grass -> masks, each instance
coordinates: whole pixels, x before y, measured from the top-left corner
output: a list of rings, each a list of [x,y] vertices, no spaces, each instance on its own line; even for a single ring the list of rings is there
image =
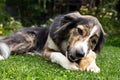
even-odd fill
[[[52,63],[48,61],[46,61],[41,57],[37,56],[23,55],[16,55],[10,56],[7,60],[1,61],[0,62],[0,80],[120,80],[120,46],[120,36],[115,36],[113,37],[109,37],[107,40],[105,45],[102,50],[100,55],[97,58],[97,66],[98,64],[101,69],[101,72],[99,73],[86,72],[78,71],[72,71],[63,69],[62,67],[56,64]]]

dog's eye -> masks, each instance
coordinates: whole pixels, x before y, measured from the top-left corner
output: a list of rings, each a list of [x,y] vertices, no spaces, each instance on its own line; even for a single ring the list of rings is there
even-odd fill
[[[79,34],[82,35],[83,35],[83,31],[79,28],[77,29]]]

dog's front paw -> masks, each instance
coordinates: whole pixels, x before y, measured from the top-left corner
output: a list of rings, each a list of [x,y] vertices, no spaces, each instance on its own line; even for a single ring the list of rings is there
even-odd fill
[[[70,63],[69,69],[72,70],[79,70],[78,64],[76,63]]]
[[[96,65],[91,65],[93,66],[89,65],[86,70],[87,70],[87,72],[91,71],[92,72],[99,73],[100,72],[100,68]]]

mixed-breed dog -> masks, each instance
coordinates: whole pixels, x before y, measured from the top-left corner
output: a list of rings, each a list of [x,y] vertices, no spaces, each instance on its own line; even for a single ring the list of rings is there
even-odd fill
[[[31,55],[39,55],[52,62],[61,65],[63,68],[71,70],[78,70],[85,71],[100,72],[100,68],[96,65],[96,61],[95,60],[97,55],[100,51],[105,39],[106,34],[103,29],[102,26],[99,21],[95,17],[87,15],[82,15],[78,12],[73,12],[66,14],[57,16],[54,20],[54,22],[48,27],[41,27],[29,28],[25,28],[21,30],[19,30],[9,36],[5,38],[0,41],[0,60],[3,60],[8,58],[11,54],[16,53],[20,54],[27,53],[31,52]]]

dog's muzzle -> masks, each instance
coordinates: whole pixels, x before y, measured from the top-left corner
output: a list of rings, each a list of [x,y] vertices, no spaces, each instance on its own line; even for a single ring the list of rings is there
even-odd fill
[[[80,57],[78,58],[84,57],[85,53],[81,50],[82,51],[76,50],[75,55],[76,53],[76,57]]]
[[[83,57],[84,57],[85,53],[81,50],[80,52],[80,50],[76,50],[74,53],[74,55],[73,57],[73,53],[70,52],[70,46],[68,46],[67,49],[66,53],[66,57],[71,61],[73,62],[77,61]]]
[[[79,60],[79,58],[74,57],[66,51],[66,56],[71,62],[75,62]]]

